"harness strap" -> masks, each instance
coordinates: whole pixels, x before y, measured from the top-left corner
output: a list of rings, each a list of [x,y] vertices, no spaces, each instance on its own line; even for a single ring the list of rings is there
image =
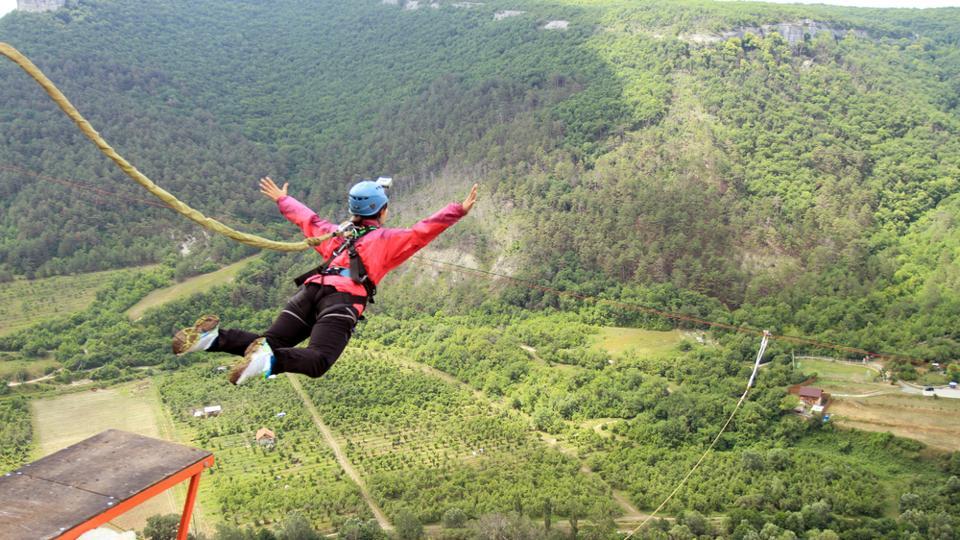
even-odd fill
[[[356,241],[370,232],[377,230],[377,226],[368,226],[368,227],[348,229],[344,237],[344,242],[337,247],[326,260],[316,268],[294,279],[295,283],[300,286],[308,279],[316,275],[342,275],[349,276],[355,283],[363,285],[367,293],[364,304],[368,301],[372,304],[377,291],[375,285],[369,277],[362,259],[356,249]],[[349,257],[349,268],[329,267],[333,260],[340,256],[346,249]]]

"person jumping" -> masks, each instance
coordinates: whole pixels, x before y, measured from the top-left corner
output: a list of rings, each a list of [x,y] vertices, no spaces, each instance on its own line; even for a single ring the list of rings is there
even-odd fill
[[[453,203],[408,229],[382,227],[388,216],[388,198],[385,190],[390,184],[389,179],[360,181],[349,190],[351,220],[339,226],[325,220],[288,194],[288,182],[280,189],[270,177],[260,179],[260,192],[276,202],[284,217],[299,227],[307,238],[334,235],[314,248],[325,258],[322,265],[295,280],[300,287],[263,335],[235,329],[220,329],[218,316],[204,315],[191,327],[180,330],[173,338],[173,352],[178,355],[199,351],[226,352],[244,357],[229,373],[229,382],[239,385],[258,376],[264,378],[284,372],[320,377],[330,369],[344,350],[362,313],[376,291],[376,286],[387,273],[397,267],[468,213],[476,201],[478,185],[474,185],[463,203]],[[308,337],[310,342],[306,348],[295,347]]]

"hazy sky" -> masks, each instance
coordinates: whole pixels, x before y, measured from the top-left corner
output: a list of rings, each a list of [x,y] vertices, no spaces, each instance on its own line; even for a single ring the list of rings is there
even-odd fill
[[[915,0],[911,1],[905,0],[765,0],[778,3],[798,3],[811,4],[816,3],[836,5],[867,7],[917,7],[915,8],[960,6],[960,0]],[[0,17],[16,8],[16,0],[0,0]]]

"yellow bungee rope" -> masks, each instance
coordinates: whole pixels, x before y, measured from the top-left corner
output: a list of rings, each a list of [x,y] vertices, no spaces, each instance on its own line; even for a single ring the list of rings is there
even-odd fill
[[[25,56],[9,44],[0,42],[0,53],[15,63],[36,81],[73,122],[77,125],[81,132],[99,148],[101,152],[118,165],[123,172],[175,211],[209,230],[226,236],[244,244],[263,249],[289,252],[307,250],[330,237],[309,238],[300,242],[281,242],[238,231],[190,207],[156,184],[116,152],[78,111],[51,81]]]

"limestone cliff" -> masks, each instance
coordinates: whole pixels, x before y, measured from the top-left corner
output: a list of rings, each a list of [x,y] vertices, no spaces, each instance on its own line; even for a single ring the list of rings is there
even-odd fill
[[[52,11],[60,8],[64,6],[67,0],[17,0],[17,9],[21,11],[32,12],[37,12]]]

